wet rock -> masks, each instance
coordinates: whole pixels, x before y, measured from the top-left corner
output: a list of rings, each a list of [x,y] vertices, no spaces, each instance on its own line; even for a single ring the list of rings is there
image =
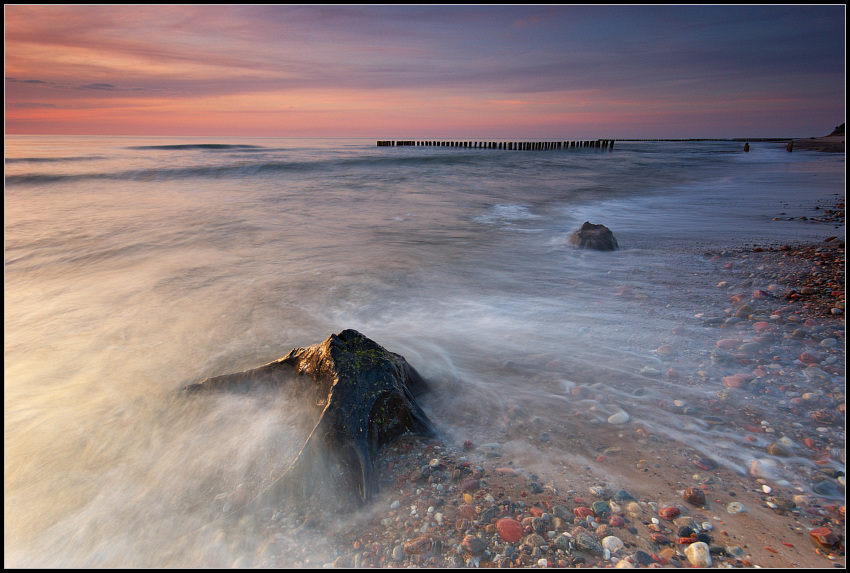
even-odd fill
[[[647,566],[654,563],[652,556],[644,551],[638,550],[634,555],[635,562],[636,560],[640,566]]]
[[[403,547],[404,553],[408,555],[421,555],[429,552],[432,547],[432,542],[431,538],[425,536],[421,536],[406,542]]]
[[[768,445],[767,450],[769,454],[774,456],[781,457],[787,457],[790,455],[788,449],[784,445],[776,443]]]
[[[609,424],[618,425],[627,423],[630,419],[629,415],[624,411],[620,411],[610,416],[607,420]]]
[[[752,461],[749,467],[749,474],[754,477],[760,478],[771,479],[777,474],[780,468],[779,464],[774,460],[767,458],[761,458]]]
[[[511,518],[502,518],[496,524],[496,530],[501,538],[505,541],[511,543],[517,542],[521,539],[524,532],[521,523]]]
[[[589,534],[584,532],[579,532],[575,537],[574,541],[575,547],[579,550],[593,555],[600,556],[603,554],[603,545]]]
[[[597,517],[602,517],[611,511],[608,502],[604,501],[594,501],[591,507],[593,514]]]
[[[603,538],[602,545],[603,549],[607,549],[611,553],[613,554],[619,551],[625,550],[625,546],[622,540],[615,536],[610,535]]]
[[[816,483],[812,486],[812,490],[816,493],[822,496],[831,498],[840,496],[838,488],[830,481],[825,480]]]
[[[472,478],[466,478],[461,482],[459,487],[461,491],[470,492],[478,490],[480,486],[479,480]]]
[[[693,505],[701,506],[705,505],[706,501],[705,495],[702,489],[695,487],[688,487],[683,494],[683,499],[687,502]]]
[[[843,545],[839,536],[834,533],[827,527],[820,527],[810,531],[810,538],[815,547],[828,551],[840,551]]]
[[[727,513],[732,514],[737,514],[747,512],[747,508],[742,503],[738,502],[730,502],[726,507]]]
[[[476,557],[484,553],[488,546],[487,542],[479,537],[472,535],[466,535],[461,542],[461,547],[463,551],[472,556]]]
[[[573,233],[568,243],[579,248],[606,251],[618,250],[619,246],[617,241],[610,229],[603,225],[599,224],[592,224],[586,221],[579,230]]]
[[[666,520],[671,521],[676,517],[680,515],[680,509],[674,506],[664,506],[658,510],[658,516]]]

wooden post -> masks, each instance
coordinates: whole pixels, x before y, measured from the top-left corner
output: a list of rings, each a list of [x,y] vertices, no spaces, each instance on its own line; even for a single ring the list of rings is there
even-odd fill
[[[789,141],[786,147],[786,151],[791,152],[793,151],[793,140],[791,141]]]

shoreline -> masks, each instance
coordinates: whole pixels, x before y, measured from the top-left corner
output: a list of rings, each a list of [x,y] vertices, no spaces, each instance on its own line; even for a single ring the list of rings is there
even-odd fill
[[[845,135],[832,135],[822,137],[813,137],[806,139],[799,139],[793,140],[793,145],[794,149],[810,150],[837,153],[845,153]]]
[[[570,435],[523,411],[507,411],[500,441],[491,444],[455,443],[407,436],[382,449],[375,463],[382,487],[374,502],[353,515],[329,512],[329,504],[314,500],[289,511],[266,530],[268,538],[244,564],[277,567],[693,567],[844,567],[844,312],[844,285],[844,237],[831,237],[825,242],[800,245],[749,246],[702,254],[712,263],[718,289],[727,290],[731,308],[705,308],[706,317],[718,317],[710,336],[697,342],[712,359],[692,373],[671,354],[663,359],[668,378],[685,386],[698,375],[701,383],[716,381],[716,398],[699,407],[694,415],[747,438],[745,443],[760,455],[744,474],[707,458],[681,440],[669,439],[638,421],[599,423],[586,415],[587,430]],[[787,416],[760,422],[758,399],[777,400],[782,396],[792,396]],[[729,340],[757,338],[769,349],[725,351]],[[812,224],[844,222],[843,202]],[[781,472],[786,463],[807,474],[804,483]],[[658,407],[685,414],[689,407],[673,400]],[[753,290],[757,282],[771,282],[773,290]],[[806,360],[807,352],[825,360],[818,363]],[[755,400],[741,409],[742,398]]]

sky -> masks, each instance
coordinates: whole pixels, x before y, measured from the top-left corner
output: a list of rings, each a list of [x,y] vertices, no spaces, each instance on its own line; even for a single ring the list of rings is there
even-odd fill
[[[5,5],[5,130],[6,134],[309,137],[371,137],[379,139],[516,139],[802,137],[827,135],[845,119],[845,5],[710,6],[577,6],[539,5],[508,6],[268,5]]]

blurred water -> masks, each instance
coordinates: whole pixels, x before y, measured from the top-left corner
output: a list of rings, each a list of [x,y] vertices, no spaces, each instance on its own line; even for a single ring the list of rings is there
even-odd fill
[[[570,386],[601,381],[632,408],[633,417],[660,428],[676,426],[677,419],[653,413],[652,398],[664,395],[666,382],[635,376],[647,356],[682,319],[719,296],[713,284],[690,284],[695,272],[705,270],[698,249],[821,239],[837,231],[796,221],[772,221],[780,212],[799,217],[844,189],[844,156],[802,152],[789,154],[778,144],[753,143],[747,155],[738,142],[618,143],[612,152],[592,149],[534,152],[422,147],[377,148],[372,140],[307,140],[11,136],[6,139],[5,250],[5,556],[9,566],[182,566],[195,564],[175,538],[203,522],[211,500],[243,482],[260,489],[292,459],[309,431],[312,413],[277,396],[224,396],[189,403],[175,394],[185,382],[256,366],[347,328],[355,328],[408,360],[435,385],[422,404],[451,441],[459,422],[486,437],[504,408],[525,404],[545,418],[568,424]],[[567,244],[568,236],[586,220],[611,227],[622,249],[614,253],[574,251]],[[615,294],[624,286],[647,295],[662,311],[645,314]],[[631,392],[635,384],[647,386],[647,402],[637,402]],[[555,376],[544,368],[553,359],[564,365]]]

